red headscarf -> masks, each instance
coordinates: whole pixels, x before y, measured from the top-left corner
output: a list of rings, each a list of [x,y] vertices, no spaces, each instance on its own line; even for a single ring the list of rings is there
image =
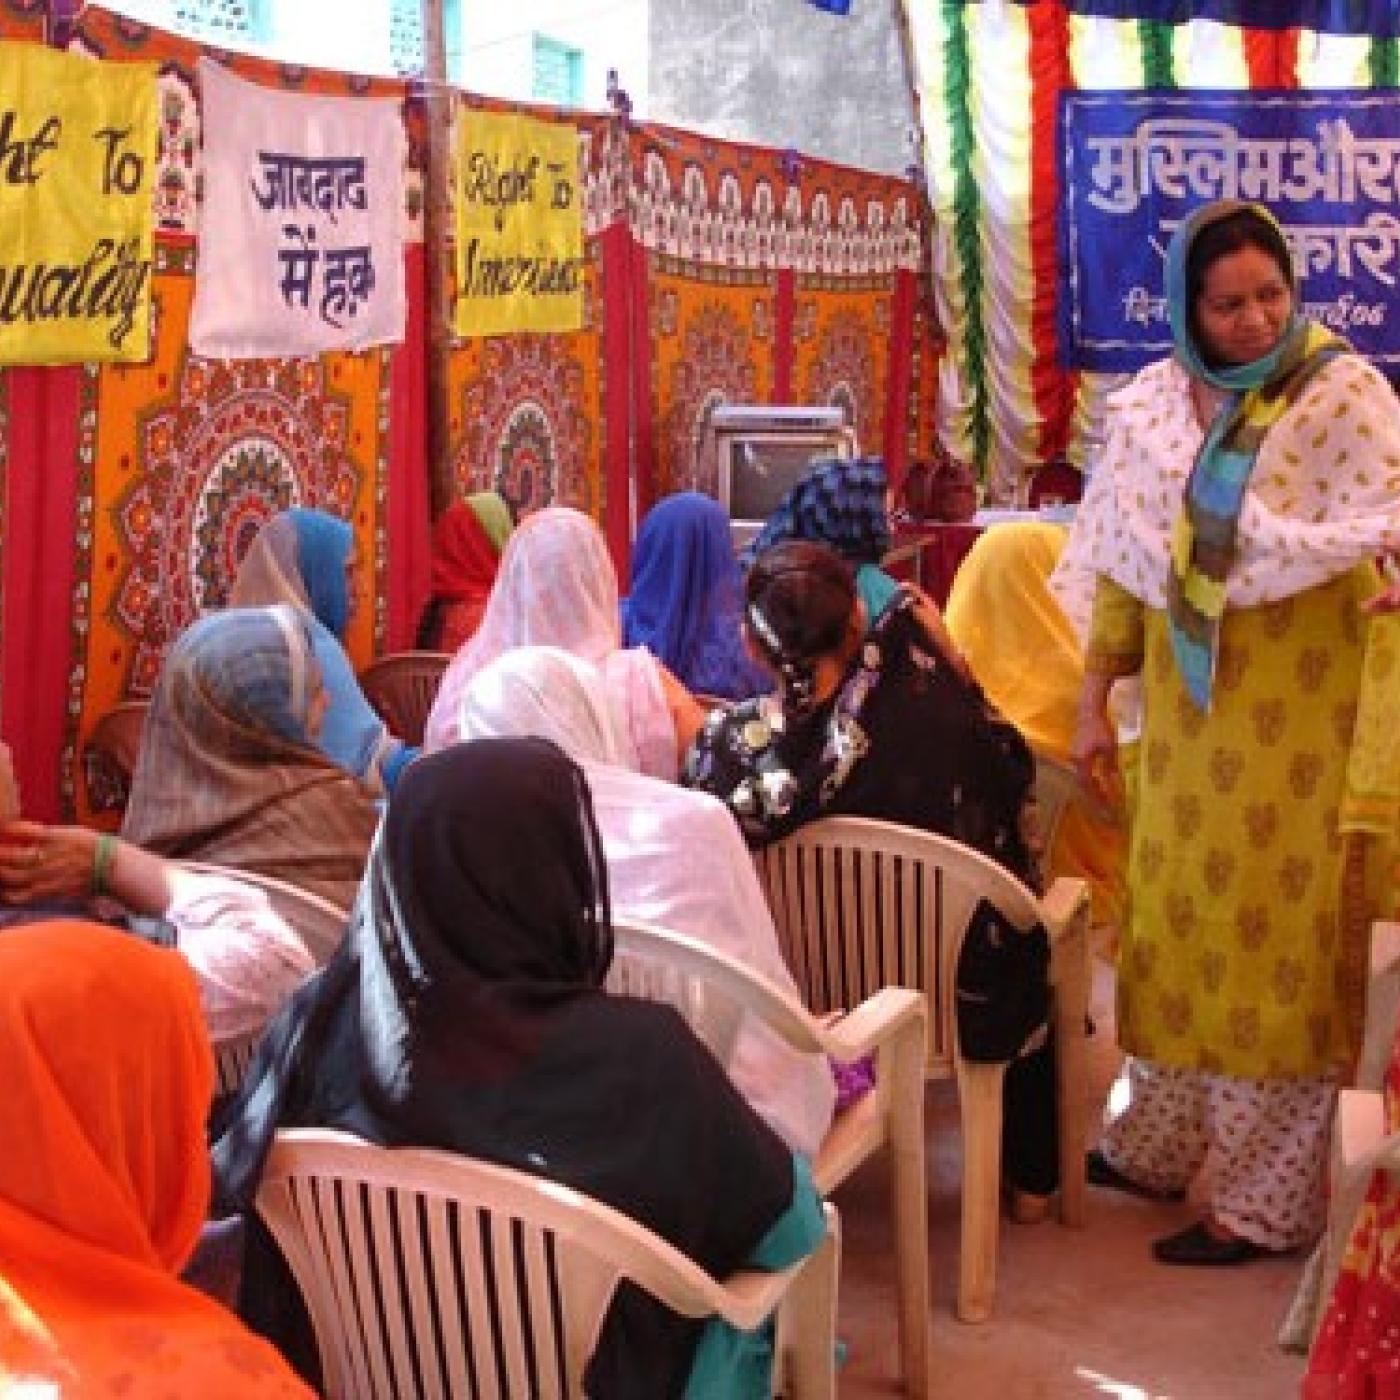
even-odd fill
[[[436,522],[433,533],[431,576],[431,595],[443,608],[442,633],[435,645],[440,649],[453,652],[474,633],[479,623],[496,576],[501,548],[489,532],[471,499],[452,503]]]

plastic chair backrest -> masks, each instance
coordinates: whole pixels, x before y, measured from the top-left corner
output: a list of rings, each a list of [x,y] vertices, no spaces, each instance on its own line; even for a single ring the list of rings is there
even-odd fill
[[[94,812],[112,812],[124,809],[129,797],[131,781],[138,757],[149,702],[142,700],[121,702],[99,720],[82,747],[82,766],[89,808]]]
[[[367,700],[385,722],[390,732],[410,745],[421,745],[426,724],[444,672],[452,658],[449,653],[429,651],[408,651],[386,655],[371,663],[359,676],[360,685]]]
[[[614,957],[607,984],[609,992],[662,1001],[675,1007],[722,1064],[727,1064],[743,1016],[756,1016],[793,1048],[848,1063],[868,1054],[876,1058],[876,1084],[867,1095],[839,1111],[811,1165],[815,1182],[824,1193],[830,1193],[872,1157],[887,1147],[898,1289],[901,1354],[906,1393],[917,1400],[930,1394],[928,1239],[925,1164],[923,1070],[926,1015],[923,998],[915,992],[887,987],[831,1027],[824,1025],[786,991],[724,953],[681,933],[639,922],[614,919]]]
[[[277,1134],[257,1197],[257,1208],[285,1256],[310,1312],[321,1360],[325,1393],[331,1397],[582,1396],[581,1379],[605,1310],[619,1279],[629,1278],[674,1311],[693,1318],[719,1314],[749,1330],[788,1296],[804,1315],[794,1319],[793,1394],[833,1396],[834,1290],[840,1228],[829,1214],[830,1235],[820,1250],[792,1269],[770,1274],[742,1272],[721,1284],[663,1240],[626,1216],[563,1185],[526,1173],[437,1150],[377,1147],[339,1132],[296,1130]]]
[[[810,1009],[819,1013],[852,1007],[884,987],[899,986],[924,992],[929,1005],[928,1076],[940,1078],[953,1074],[955,1049],[955,973],[963,936],[979,901],[986,897],[1017,928],[1030,929],[1042,916],[1035,895],[994,861],[950,839],[892,823],[857,817],[832,817],[813,822],[759,853],[758,864],[785,957]]]
[[[834,816],[812,823],[762,851],[757,860],[785,957],[809,1007],[818,1012],[856,1006],[882,987],[897,986],[920,991],[927,1000],[929,1028],[926,1074],[932,1078],[957,1077],[962,1128],[962,1230],[957,1310],[963,1321],[980,1322],[990,1316],[994,1300],[1001,1160],[1003,1063],[971,1063],[957,1054],[955,983],[960,948],[979,901],[986,898],[1013,927],[1026,930],[1043,922],[1050,940],[1051,1031],[1055,1047],[1061,1219],[1068,1224],[1084,1223],[1084,1110],[1087,1075],[1084,1036],[1088,994],[1088,895],[1083,881],[1059,879],[1042,900],[996,862],[946,837],[873,819]]]

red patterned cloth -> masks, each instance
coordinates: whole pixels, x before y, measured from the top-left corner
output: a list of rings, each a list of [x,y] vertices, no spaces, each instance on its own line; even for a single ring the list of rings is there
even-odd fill
[[[1378,1170],[1354,1225],[1341,1270],[1311,1354],[1303,1390],[1304,1400],[1400,1400],[1400,1176]],[[1388,1071],[1385,1089],[1387,1123],[1392,1132],[1400,1122],[1400,1048],[1398,1044]]]

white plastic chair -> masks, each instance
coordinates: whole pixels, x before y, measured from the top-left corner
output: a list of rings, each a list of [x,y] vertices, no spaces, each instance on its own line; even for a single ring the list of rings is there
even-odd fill
[[[1087,887],[1081,879],[1059,879],[1041,899],[991,859],[944,837],[892,823],[856,817],[833,817],[812,823],[759,853],[758,864],[785,955],[810,1009],[817,1013],[854,1006],[883,987],[902,986],[924,992],[929,1010],[928,1078],[957,1078],[963,1143],[960,1267],[957,1312],[964,1322],[982,1322],[990,1315],[994,1298],[1001,1166],[1002,1084],[1007,1065],[965,1062],[956,1049],[955,976],[963,935],[980,900],[986,898],[1017,929],[1043,923],[1051,944],[1052,1031],[1056,1054],[1060,1173],[1060,1219],[1066,1226],[1084,1224],[1087,1072],[1085,1029],[1089,988]]]
[[[582,1396],[581,1377],[617,1282],[628,1278],[677,1313],[697,1318],[719,1315],[741,1330],[752,1330],[778,1307],[788,1313],[787,1392],[794,1399],[834,1396],[834,1334],[840,1224],[828,1206],[828,1236],[816,1252],[790,1269],[772,1273],[742,1271],[721,1282],[634,1220],[565,1186],[529,1174],[437,1150],[377,1147],[340,1132],[295,1129],[277,1134],[255,1204],[290,1265],[311,1317],[321,1360],[324,1392],[332,1400],[456,1400],[460,1397]]]
[[[744,1015],[756,1016],[797,1051],[826,1055],[847,1063],[873,1053],[876,1059],[876,1087],[837,1115],[812,1164],[814,1181],[827,1196],[882,1148],[889,1150],[892,1225],[898,1282],[900,1355],[907,1394],[922,1400],[930,1394],[928,1227],[926,1189],[923,1080],[927,1011],[919,993],[893,988],[882,989],[833,1024],[824,1025],[786,991],[726,954],[688,936],[650,925],[617,919],[614,924],[615,950],[608,990],[673,1004],[723,1065],[728,1063]]]
[[[254,1058],[262,1034],[260,1030],[228,1040],[214,1042],[212,1046],[215,1059],[216,1077],[215,1098],[219,1099],[240,1089]]]

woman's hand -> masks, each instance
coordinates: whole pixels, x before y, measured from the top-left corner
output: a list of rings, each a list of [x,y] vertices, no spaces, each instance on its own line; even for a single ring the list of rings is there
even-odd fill
[[[91,893],[98,832],[75,826],[46,826],[31,821],[15,820],[0,824],[0,895],[5,902],[19,904],[66,897],[82,897]]]
[[[1381,561],[1381,571],[1385,582],[1381,591],[1364,601],[1361,605],[1362,611],[1368,615],[1381,615],[1400,611],[1400,558],[1394,555],[1388,555]]]
[[[961,679],[968,682],[973,679],[971,669],[949,632],[940,609],[930,596],[915,584],[904,585],[915,598],[913,614],[929,641],[936,646]]]
[[[1070,756],[1082,787],[1090,797],[1111,810],[1120,810],[1123,799],[1122,775],[1119,768],[1116,729],[1108,715],[1107,702],[1108,679],[1100,688],[1095,677],[1086,677],[1085,695],[1081,704]]]

